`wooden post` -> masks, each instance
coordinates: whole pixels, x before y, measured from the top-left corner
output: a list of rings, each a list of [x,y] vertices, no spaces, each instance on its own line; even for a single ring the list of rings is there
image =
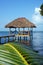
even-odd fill
[[[15,40],[15,35],[14,37],[14,42]]]
[[[21,41],[21,35],[20,37],[20,43]]]
[[[11,28],[9,28],[9,34],[11,34]]]
[[[33,40],[33,28],[31,28],[31,37]]]
[[[13,34],[12,39],[14,42],[14,36]]]
[[[31,28],[30,33],[30,45],[32,45],[33,35],[33,28]]]
[[[18,28],[19,33],[20,35],[20,28]]]
[[[9,35],[8,37],[8,43],[9,41]]]
[[[5,44],[6,42],[6,36],[5,38]]]
[[[29,34],[29,27],[28,29],[28,36]]]
[[[19,35],[18,37],[18,42],[19,40]]]
[[[18,28],[19,33],[20,35],[20,28]],[[19,37],[18,40],[19,41],[22,39]]]
[[[0,38],[0,44],[1,42],[1,36]]]
[[[15,42],[16,40],[16,35],[15,37]]]
[[[25,35],[24,37],[24,42],[25,40]]]
[[[27,42],[27,38],[26,36],[26,40]]]
[[[15,42],[16,40],[16,27],[15,29]]]
[[[16,33],[16,27],[15,29],[15,35]]]
[[[24,34],[24,27],[23,29],[23,36]]]

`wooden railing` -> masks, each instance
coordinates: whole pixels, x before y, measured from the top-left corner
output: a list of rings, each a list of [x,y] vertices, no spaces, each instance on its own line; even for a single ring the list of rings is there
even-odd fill
[[[6,43],[6,39],[7,37],[8,39],[7,43],[8,42],[9,42],[11,37],[13,37],[13,40],[11,41],[15,41],[14,40],[15,35],[8,35],[4,36],[0,36],[0,45],[2,42],[1,43],[2,37],[4,39],[4,43]]]

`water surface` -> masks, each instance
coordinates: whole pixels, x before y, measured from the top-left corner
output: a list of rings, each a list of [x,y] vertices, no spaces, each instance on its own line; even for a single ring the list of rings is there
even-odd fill
[[[32,39],[33,42],[32,43],[33,49],[39,52],[38,54],[43,55],[43,31],[38,31],[40,32],[35,31],[37,32],[33,32],[33,41]],[[0,34],[0,36],[9,35],[9,32],[5,31],[1,31]],[[2,39],[1,41],[2,43],[4,39]],[[12,38],[11,37],[11,39],[12,39]]]

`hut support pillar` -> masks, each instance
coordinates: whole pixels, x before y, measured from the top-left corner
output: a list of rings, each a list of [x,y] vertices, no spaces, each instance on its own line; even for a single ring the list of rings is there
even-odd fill
[[[16,33],[16,27],[15,29],[15,35]]]
[[[18,28],[19,33],[20,35],[20,28]]]
[[[30,43],[32,46],[33,34],[33,28],[31,28],[30,33]]]
[[[33,28],[31,28],[31,34],[33,40]]]
[[[20,36],[20,28],[18,28],[19,34]],[[18,35],[18,41],[20,41],[20,37]]]
[[[0,44],[1,42],[1,36],[0,38]]]
[[[9,34],[11,34],[11,28],[9,28]]]
[[[23,34],[24,36],[24,32],[25,28],[23,28]]]
[[[16,40],[16,27],[15,29],[15,42]]]
[[[28,35],[30,35],[29,32],[30,32],[28,27]]]

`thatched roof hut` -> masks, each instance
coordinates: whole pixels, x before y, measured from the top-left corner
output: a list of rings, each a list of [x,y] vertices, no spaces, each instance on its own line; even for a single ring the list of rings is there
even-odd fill
[[[34,24],[24,17],[20,18],[18,18],[9,23],[4,27],[8,28],[32,28],[36,27],[35,24]]]
[[[9,28],[10,35],[12,33],[12,29],[11,28],[14,28],[14,30],[13,30],[15,32],[14,34],[15,34],[15,40],[17,40],[18,39],[19,42],[24,41],[23,43],[26,41],[26,44],[27,44],[27,36],[29,36],[30,39],[29,39],[28,44],[29,44],[29,42],[31,43],[31,40],[33,39],[33,28],[35,28],[36,27],[35,24],[34,24],[24,17],[18,18],[7,24],[7,25],[4,27]],[[18,27],[18,34],[16,34],[16,31]],[[23,31],[20,30],[20,28],[23,28]],[[25,31],[25,28],[28,28],[28,31],[27,30]],[[16,39],[16,37],[19,37]],[[23,37],[23,40],[22,40],[22,37]],[[15,30],[15,31],[14,30]],[[26,39],[26,40],[25,40]]]

